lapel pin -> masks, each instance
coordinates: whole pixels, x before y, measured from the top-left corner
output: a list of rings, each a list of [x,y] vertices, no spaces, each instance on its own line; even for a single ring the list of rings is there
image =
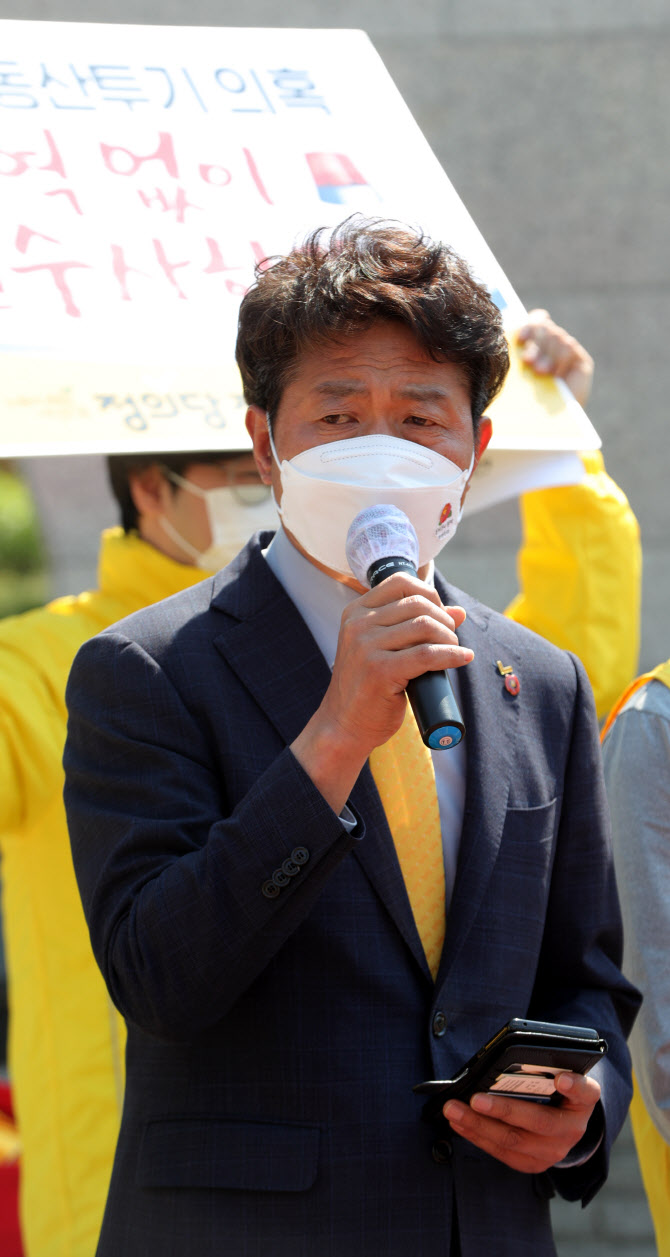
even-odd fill
[[[497,659],[496,664],[499,673],[503,679],[506,691],[514,698],[520,693],[520,682],[513,670],[512,665],[506,665]]]

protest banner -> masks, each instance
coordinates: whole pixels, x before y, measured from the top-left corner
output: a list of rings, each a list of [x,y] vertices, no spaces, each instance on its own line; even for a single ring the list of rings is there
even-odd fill
[[[331,227],[355,211],[418,225],[465,256],[498,303],[510,333],[524,320],[524,308],[416,124],[369,39],[361,31],[128,26],[3,20],[0,36],[0,456],[225,448],[247,444],[241,388],[234,361],[237,309],[257,265],[318,226]],[[492,410],[495,436],[468,503],[471,509],[535,485],[576,480],[582,469],[573,451],[601,444],[590,422],[562,384],[536,378],[516,357],[509,381]]]

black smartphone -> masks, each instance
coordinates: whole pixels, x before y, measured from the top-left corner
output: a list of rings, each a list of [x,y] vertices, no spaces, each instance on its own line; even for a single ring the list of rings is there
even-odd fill
[[[470,1059],[453,1079],[429,1081],[414,1085],[414,1092],[428,1097],[422,1116],[429,1120],[441,1117],[444,1104],[451,1098],[467,1102],[475,1092],[487,1092],[548,1104],[561,1102],[555,1087],[556,1074],[566,1070],[584,1074],[607,1052],[607,1043],[595,1029],[514,1018],[507,1023]]]

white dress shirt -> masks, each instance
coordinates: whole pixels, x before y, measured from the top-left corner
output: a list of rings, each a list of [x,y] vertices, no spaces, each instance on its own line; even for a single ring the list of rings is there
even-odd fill
[[[264,555],[271,569],[300,613],[331,669],[335,658],[341,618],[344,608],[360,595],[348,586],[328,576],[316,567],[298,551],[280,526]],[[446,907],[448,911],[453,890],[463,817],[466,779],[466,759],[465,738],[456,747],[432,752],[439,809],[444,859]],[[460,704],[458,669],[452,669],[449,674],[456,701]],[[433,584],[433,567],[432,563],[427,583]],[[345,810],[341,818],[345,824],[349,819]]]

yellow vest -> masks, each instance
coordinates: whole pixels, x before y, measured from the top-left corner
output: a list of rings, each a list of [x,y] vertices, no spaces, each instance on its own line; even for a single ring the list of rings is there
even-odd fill
[[[656,1233],[658,1257],[670,1257],[670,1147],[658,1130],[648,1112],[634,1078],[634,1092],[630,1111],[634,1136],[642,1177]],[[670,659],[651,671],[638,677],[624,692],[611,711],[602,731],[603,740],[620,712],[633,694],[654,678],[670,688]]]
[[[0,845],[10,1010],[9,1069],[23,1150],[21,1176],[21,1215],[26,1257],[91,1257],[95,1252],[118,1130],[123,1089],[124,1023],[110,1002],[92,954],[73,871],[62,798],[63,777],[61,763],[66,724],[65,685],[74,655],[85,640],[133,611],[204,579],[203,571],[173,562],[137,537],[115,529],[103,534],[97,591],[58,600],[44,608],[0,622]]]
[[[638,665],[642,558],[638,525],[624,494],[606,473],[599,451],[581,454],[587,477],[579,484],[534,491],[523,495],[520,504],[524,540],[518,559],[520,593],[505,614],[561,648],[576,652],[586,669],[593,691],[599,720],[605,717],[620,693],[634,676]]]

